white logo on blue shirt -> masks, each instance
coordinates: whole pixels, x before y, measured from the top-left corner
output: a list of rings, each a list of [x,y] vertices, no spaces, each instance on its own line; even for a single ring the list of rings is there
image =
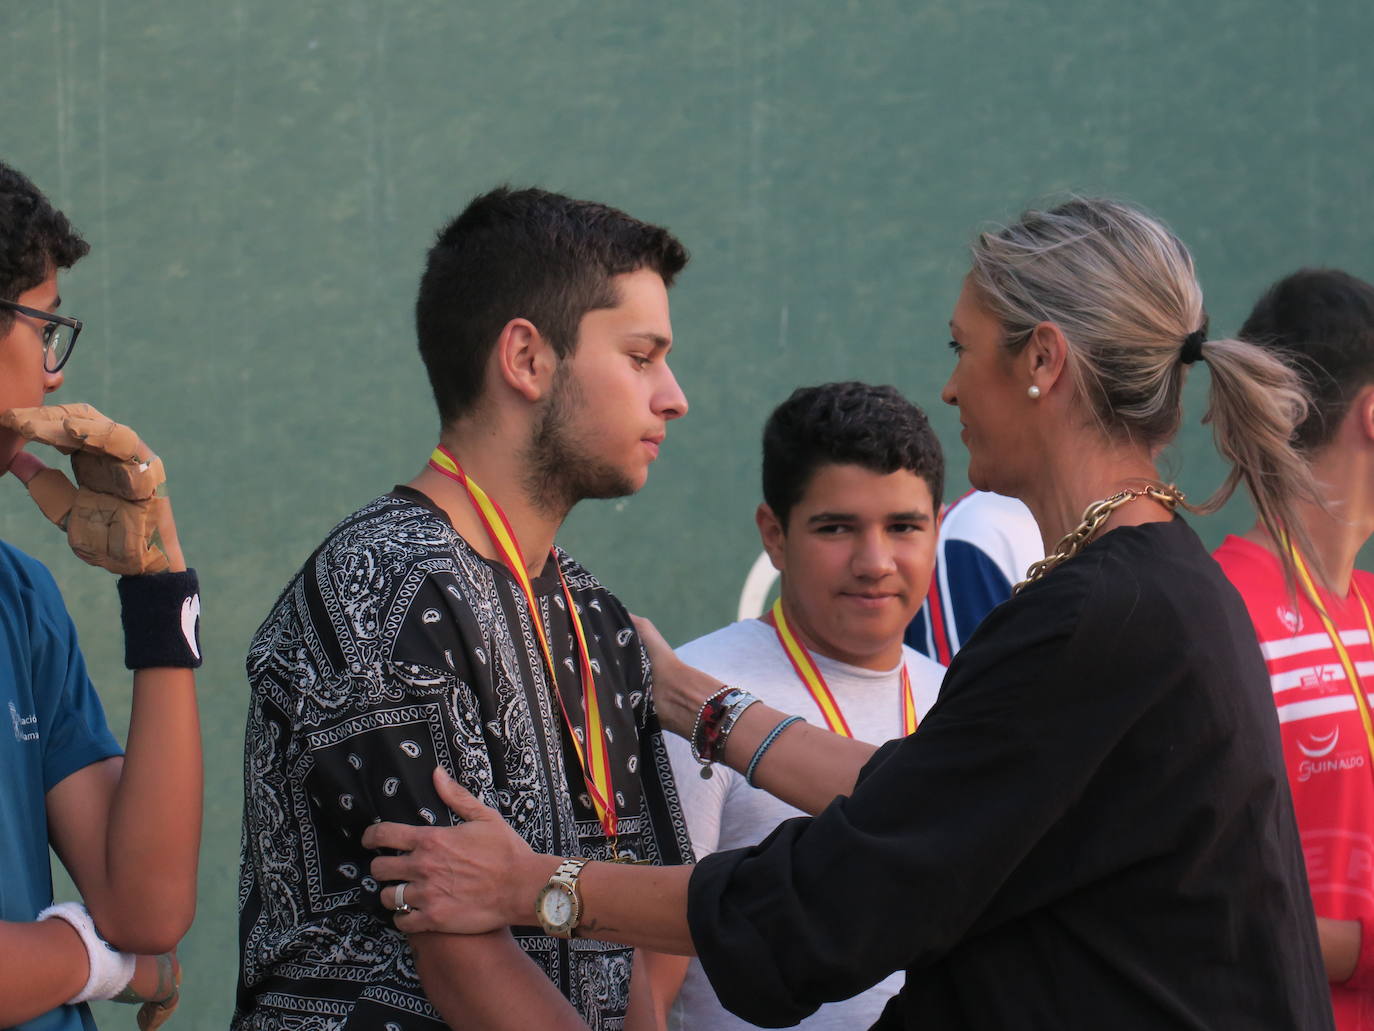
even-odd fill
[[[37,741],[40,736],[37,726],[37,719],[36,714],[22,716],[12,700],[8,704],[16,740],[20,742]],[[33,730],[25,730],[26,727],[33,727]]]

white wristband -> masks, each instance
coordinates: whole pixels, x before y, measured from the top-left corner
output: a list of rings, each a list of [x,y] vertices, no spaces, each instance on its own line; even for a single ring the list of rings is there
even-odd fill
[[[134,955],[118,951],[100,936],[86,908],[80,903],[68,902],[50,906],[38,915],[39,921],[56,917],[65,921],[77,931],[87,951],[89,963],[89,976],[83,989],[66,1004],[72,1005],[93,1000],[108,1000],[119,994],[132,980],[135,972],[136,960]]]

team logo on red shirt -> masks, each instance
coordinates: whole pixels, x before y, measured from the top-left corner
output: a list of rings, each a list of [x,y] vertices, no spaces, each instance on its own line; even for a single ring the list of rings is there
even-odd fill
[[[1336,747],[1339,737],[1339,726],[1326,735],[1308,734],[1307,738],[1311,743],[1311,747],[1299,740],[1296,745],[1302,753],[1310,758],[1319,758],[1330,754]]]
[[[1332,670],[1328,667],[1322,667],[1318,666],[1303,674],[1300,680],[1300,686],[1308,690],[1320,690],[1324,695],[1344,690],[1344,681],[1337,681]]]
[[[1287,629],[1290,634],[1298,634],[1303,628],[1303,620],[1301,614],[1293,608],[1285,605],[1276,607],[1276,615],[1281,624]]]
[[[1308,733],[1294,742],[1304,757],[1296,763],[1298,782],[1305,783],[1316,775],[1360,769],[1366,767],[1366,758],[1362,750],[1358,748],[1340,753],[1335,752],[1339,742],[1339,725],[1326,734]]]

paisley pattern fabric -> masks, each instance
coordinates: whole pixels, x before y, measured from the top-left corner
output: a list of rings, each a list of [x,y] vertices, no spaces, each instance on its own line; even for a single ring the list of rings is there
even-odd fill
[[[582,737],[582,702],[573,632],[551,558],[534,585],[538,610],[559,667],[553,694],[526,602],[507,569],[476,554],[426,497],[400,487],[340,523],[287,587],[252,641],[246,665],[252,689],[245,750],[245,801],[239,898],[241,958],[235,1029],[438,1028],[443,1022],[424,994],[406,938],[392,926],[359,838],[377,820],[436,825],[454,822],[429,779],[436,763],[504,816],[536,851],[608,860],[612,849],[591,805],[559,699]],[[620,854],[660,864],[683,864],[691,854],[664,744],[652,707],[648,659],[623,606],[577,563],[559,550],[557,560],[586,629],[612,766]],[[537,927],[513,928],[518,943],[595,1029],[622,1029],[628,998],[632,951],[616,944],[550,938]]]

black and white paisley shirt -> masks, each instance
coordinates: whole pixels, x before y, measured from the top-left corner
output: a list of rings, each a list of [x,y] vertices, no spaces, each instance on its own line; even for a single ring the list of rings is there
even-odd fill
[[[525,599],[506,567],[477,555],[425,495],[401,486],[338,524],[285,590],[252,641],[246,664],[252,690],[245,751],[245,800],[239,901],[241,958],[234,1029],[430,1029],[444,1026],[425,996],[406,937],[393,928],[359,839],[368,824],[380,820],[447,826],[455,819],[435,794],[430,775],[437,762],[508,820],[537,852],[611,858],[546,670]],[[559,550],[556,557],[583,620],[603,714],[619,819],[619,850],[662,865],[688,862],[691,851],[651,696],[648,659],[621,603],[581,566]],[[629,991],[632,950],[605,942],[552,939],[536,927],[512,928],[518,943],[595,1029],[622,1029]],[[551,558],[533,588],[558,669],[557,688],[581,735],[582,701],[572,628]]]

